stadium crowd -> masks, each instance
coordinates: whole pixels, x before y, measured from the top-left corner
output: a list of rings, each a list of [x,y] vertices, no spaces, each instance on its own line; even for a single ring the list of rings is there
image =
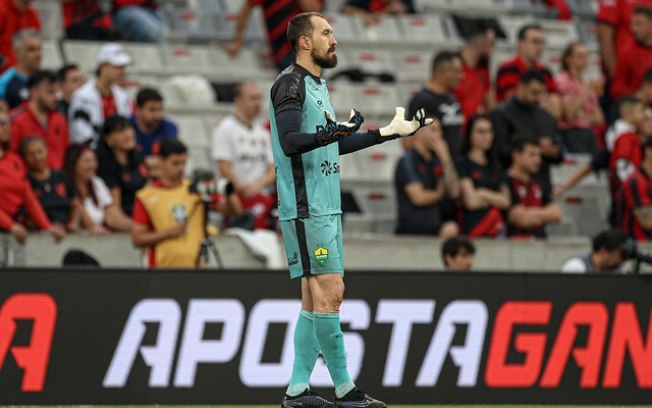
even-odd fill
[[[498,31],[490,19],[468,17],[458,29],[465,42],[460,48],[441,51],[433,57],[428,79],[407,104],[406,116],[411,117],[422,107],[435,122],[412,137],[403,140],[404,155],[396,166],[397,234],[476,237],[545,238],[548,224],[561,222],[562,212],[556,200],[592,171],[607,170],[612,207],[609,222],[637,241],[652,238],[652,34],[652,1],[602,1],[596,18],[603,77],[586,79],[590,56],[586,43],[571,41],[559,56],[562,68],[556,76],[542,60],[547,38],[542,25],[528,24],[519,28],[514,56],[499,62],[495,78],[489,73]],[[188,150],[178,139],[178,127],[166,117],[162,92],[150,87],[139,89],[133,101],[123,88],[125,74],[133,60],[119,41],[164,42],[166,22],[155,0],[61,0],[67,39],[106,41],[97,54],[95,76],[87,79],[77,64],[67,63],[57,73],[42,69],[41,21],[28,0],[0,0],[0,175],[0,228],[24,243],[29,231],[46,229],[58,239],[81,230],[91,234],[133,231],[135,245],[172,251],[178,246],[196,252],[204,232],[203,217],[196,217],[197,200],[187,198],[190,184],[179,176],[184,173]],[[261,114],[264,89],[247,82],[235,85],[232,113],[214,127],[211,146],[212,172],[229,182],[212,192],[209,208],[225,213],[223,227],[239,226],[254,229],[276,229],[274,210],[276,201],[270,133]],[[295,0],[278,1],[246,0],[238,18],[232,42],[224,46],[234,56],[244,45],[244,29],[253,8],[261,5],[266,20],[273,62],[280,71],[293,60],[282,26],[297,12],[322,10],[323,1]],[[391,15],[416,12],[411,1],[379,0],[342,2],[341,11],[359,16],[367,25]],[[576,153],[591,155],[592,160],[556,190],[551,181],[551,169]],[[163,217],[150,200],[163,200],[171,190],[188,203],[171,209],[176,222],[157,222]],[[562,19],[572,19],[572,11],[565,1],[543,1]],[[158,257],[150,256],[152,266]]]

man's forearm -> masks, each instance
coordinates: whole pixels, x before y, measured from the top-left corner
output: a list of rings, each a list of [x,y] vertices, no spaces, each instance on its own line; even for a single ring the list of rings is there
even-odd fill
[[[460,192],[459,177],[455,167],[453,164],[452,160],[448,160],[442,163],[443,169],[443,179],[444,187],[446,191],[448,196],[453,199],[459,198]]]
[[[600,51],[603,63],[610,78],[614,76],[616,64],[614,41],[615,37],[615,31],[613,27],[603,23],[599,23],[597,29],[597,37],[600,47]]]

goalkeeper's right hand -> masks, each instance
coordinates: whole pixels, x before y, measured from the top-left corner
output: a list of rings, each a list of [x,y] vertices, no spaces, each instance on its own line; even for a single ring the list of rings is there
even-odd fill
[[[390,139],[410,136],[417,132],[421,128],[433,123],[433,118],[426,118],[425,110],[422,108],[417,111],[411,120],[405,120],[405,109],[402,107],[395,107],[395,115],[391,122],[386,126],[379,129],[378,130],[381,137]]]
[[[326,121],[326,126],[317,126],[317,141],[323,146],[340,140],[356,132],[360,127],[364,121],[364,118],[358,110],[351,109],[349,118],[347,122],[337,122],[330,112],[325,110],[324,114]]]

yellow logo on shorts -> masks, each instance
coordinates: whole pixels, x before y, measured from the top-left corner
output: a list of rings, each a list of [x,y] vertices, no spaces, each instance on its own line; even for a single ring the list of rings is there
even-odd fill
[[[328,260],[328,255],[329,253],[327,249],[321,246],[314,251],[314,255],[316,260],[320,265],[324,265]]]

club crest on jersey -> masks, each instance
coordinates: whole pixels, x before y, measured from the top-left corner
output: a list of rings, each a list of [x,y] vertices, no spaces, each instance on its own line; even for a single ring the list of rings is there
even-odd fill
[[[329,255],[329,251],[325,248],[323,246],[319,246],[316,250],[315,248],[314,255],[316,260],[318,264],[323,265],[327,263]]]
[[[176,205],[172,207],[172,214],[175,221],[178,222],[182,222],[186,221],[187,217],[186,211],[184,206],[179,204]]]

